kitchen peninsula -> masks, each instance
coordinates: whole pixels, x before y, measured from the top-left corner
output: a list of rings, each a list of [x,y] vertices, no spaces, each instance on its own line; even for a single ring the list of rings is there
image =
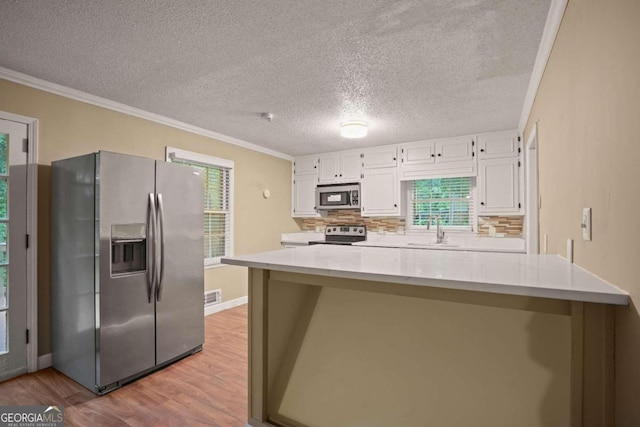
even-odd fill
[[[450,426],[576,426],[601,425],[612,417],[613,371],[613,305],[628,305],[628,295],[558,256],[366,247],[330,247],[319,245],[222,259],[224,263],[249,267],[249,373],[249,425],[254,426]]]

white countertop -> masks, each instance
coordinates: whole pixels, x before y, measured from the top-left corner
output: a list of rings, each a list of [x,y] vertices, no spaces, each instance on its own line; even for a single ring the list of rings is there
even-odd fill
[[[324,240],[325,236],[323,232],[304,231],[306,232],[285,233],[281,235],[281,244],[293,244],[295,245],[308,244],[309,241],[315,241]]]
[[[414,285],[558,299],[621,305],[628,305],[630,295],[557,256],[441,250],[437,251],[415,249],[345,246],[314,245],[284,250],[273,251],[222,259],[222,263],[249,267],[333,277],[339,277]]]
[[[425,249],[438,250],[461,251],[502,252],[519,253],[525,253],[526,251],[524,239],[518,238],[504,238],[482,237],[452,233],[447,235],[444,243],[439,244],[435,243],[436,238],[434,233],[418,233],[402,235],[388,234],[383,235],[372,233],[367,236],[367,241],[355,243],[353,245],[362,246],[396,248]]]
[[[394,248],[429,249],[434,250],[471,251],[526,253],[525,241],[521,238],[505,238],[481,237],[474,235],[455,233],[447,233],[445,244],[435,244],[435,233],[382,234],[374,233],[368,233],[366,241],[353,244],[357,246],[364,246]],[[294,245],[298,246],[306,244],[310,241],[324,240],[324,233],[310,232],[303,232],[282,234],[280,242],[284,245]]]

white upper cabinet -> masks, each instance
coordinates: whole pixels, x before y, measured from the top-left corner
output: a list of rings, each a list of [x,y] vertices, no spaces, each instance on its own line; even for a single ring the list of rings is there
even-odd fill
[[[519,154],[519,145],[518,136],[516,131],[507,131],[486,135],[478,136],[478,160],[509,157],[517,157]]]
[[[295,158],[293,165],[294,173],[295,175],[308,174],[317,174],[318,156],[316,155],[309,156],[304,156]]]
[[[357,152],[353,152],[345,153],[340,156],[340,170],[339,177],[341,178],[341,182],[360,182],[361,167],[362,161],[360,154],[362,153],[359,151]]]
[[[450,162],[473,161],[474,155],[474,140],[470,137],[463,137],[437,141],[435,143],[435,158],[436,162]]]
[[[479,205],[478,212],[480,215],[489,214],[517,214],[521,212],[521,206],[519,200],[520,185],[519,184],[519,159],[516,157],[504,157],[506,158],[484,160],[479,162],[480,169],[478,182],[479,196]]]
[[[350,182],[360,182],[361,164],[362,160],[360,151],[349,151],[346,152],[323,154],[319,156],[318,172],[319,184],[345,183]]]
[[[400,145],[401,155],[401,166],[404,167],[417,166],[431,164],[435,163],[435,143],[432,141],[422,141],[420,142],[414,142]]]
[[[322,184],[325,183],[330,183],[337,182],[339,173],[340,163],[340,155],[337,153],[333,153],[331,154],[324,154],[319,156],[318,171],[318,182]]]
[[[364,150],[362,154],[362,168],[367,169],[378,168],[395,167],[397,166],[397,152],[398,150],[396,146],[390,147],[378,147]]]
[[[297,217],[317,217],[315,195],[316,185],[361,182],[361,216],[401,216],[404,209],[402,205],[401,181],[454,177],[477,177],[478,215],[521,215],[525,212],[522,205],[523,183],[520,150],[517,131],[511,130],[485,134],[415,142],[363,149],[355,149],[296,158],[293,165],[292,214]]]
[[[315,199],[317,179],[317,174],[303,174],[299,175],[294,175],[293,182],[292,215],[294,217],[317,217],[316,203]]]
[[[400,182],[398,179],[398,171],[396,167],[368,169],[363,170],[363,177],[361,185],[361,216],[401,216],[400,188]]]
[[[315,202],[315,191],[318,180],[318,155],[295,157],[293,164],[292,201],[292,217],[315,217],[319,216],[316,209]]]
[[[401,155],[400,172],[400,180],[410,180],[462,176],[477,176],[476,160],[474,152],[474,139],[470,136],[431,141],[424,141],[402,144],[400,146]]]

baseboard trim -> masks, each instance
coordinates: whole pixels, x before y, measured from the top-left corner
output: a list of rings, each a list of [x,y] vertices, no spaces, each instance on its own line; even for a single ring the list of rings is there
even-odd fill
[[[231,300],[205,308],[204,315],[208,316],[212,314],[239,306],[248,303],[248,296],[244,296],[236,299]]]
[[[39,370],[51,367],[52,365],[52,353],[47,353],[49,354],[45,354],[38,357],[37,368]]]

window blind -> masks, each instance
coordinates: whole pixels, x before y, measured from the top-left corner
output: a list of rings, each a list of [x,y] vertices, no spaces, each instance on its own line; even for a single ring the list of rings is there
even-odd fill
[[[231,233],[230,180],[230,169],[222,167],[201,164],[180,159],[173,159],[177,163],[187,164],[200,171],[204,178],[204,250],[205,264],[219,263],[221,257],[231,255]]]
[[[420,180],[414,181],[410,194],[410,225],[416,228],[427,228],[428,224],[435,225],[438,217],[442,226],[469,230],[473,230],[473,177],[455,177],[453,178],[444,178]]]

